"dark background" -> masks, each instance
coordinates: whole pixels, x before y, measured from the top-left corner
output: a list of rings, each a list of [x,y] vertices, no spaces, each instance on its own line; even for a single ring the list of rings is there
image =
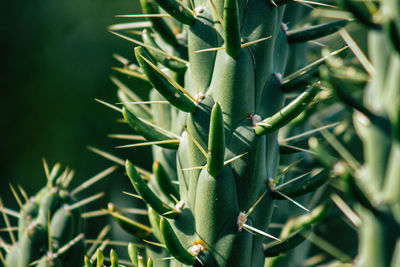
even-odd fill
[[[0,195],[6,206],[14,209],[18,207],[7,184],[20,185],[31,195],[37,192],[46,182],[41,158],[46,158],[50,166],[60,162],[64,167],[69,166],[76,171],[73,187],[113,164],[89,151],[85,146],[90,145],[112,152],[123,158],[128,157],[139,165],[149,168],[151,161],[149,150],[121,151],[114,148],[125,141],[107,139],[106,135],[112,133],[130,133],[128,126],[115,122],[121,115],[93,100],[97,98],[113,103],[117,102],[115,86],[110,82],[109,75],[116,75],[110,68],[117,63],[112,57],[112,53],[119,53],[126,57],[133,56],[133,45],[111,34],[106,30],[109,24],[129,22],[127,19],[115,18],[116,14],[133,14],[139,11],[139,0],[16,0],[6,1],[0,0],[0,86],[1,90],[0,119],[1,130],[0,135]],[[109,198],[112,187],[117,192],[130,189],[127,179],[121,170],[87,191],[86,196],[104,190]],[[106,199],[96,205],[97,209],[105,207]],[[0,219],[0,227],[3,227],[3,219]]]

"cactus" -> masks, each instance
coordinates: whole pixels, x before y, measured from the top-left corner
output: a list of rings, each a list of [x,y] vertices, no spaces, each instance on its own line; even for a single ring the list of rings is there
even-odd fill
[[[363,143],[364,156],[361,163],[354,159],[349,151],[343,154],[343,159],[335,165],[336,172],[346,184],[346,190],[349,194],[348,201],[355,201],[354,210],[346,213],[349,218],[358,229],[359,241],[358,255],[355,261],[354,266],[396,266],[400,264],[399,258],[400,222],[399,212],[400,198],[400,171],[398,162],[400,162],[399,116],[400,112],[400,84],[399,75],[400,71],[399,20],[398,16],[400,9],[399,1],[381,0],[373,9],[369,9],[367,4],[345,0],[339,2],[343,8],[351,12],[360,24],[368,33],[368,40],[369,58],[364,57],[357,45],[351,44],[352,40],[347,32],[342,32],[343,39],[351,45],[369,77],[365,89],[361,90],[356,81],[349,79],[344,79],[340,72],[345,66],[329,64],[330,72],[328,79],[334,95],[350,108],[354,110],[353,119],[357,133]],[[314,138],[309,144],[317,153],[319,145]]]
[[[135,131],[135,135],[113,135],[114,138],[139,141],[119,148],[151,146],[154,160],[152,173],[140,168],[129,160],[124,160],[97,149],[92,150],[123,166],[135,192],[129,194],[141,200],[143,210],[134,209],[133,213],[148,215],[145,219],[131,216],[116,203],[108,203],[108,210],[96,211],[92,216],[109,214],[122,229],[133,235],[135,244],[118,241],[102,240],[110,227],[105,227],[86,253],[82,222],[82,206],[100,197],[101,193],[77,202],[76,195],[117,168],[113,166],[74,189],[67,190],[73,174],[68,169],[61,173],[59,164],[49,171],[46,163],[47,185],[31,198],[20,188],[25,204],[20,199],[16,191],[12,189],[21,209],[18,214],[0,205],[12,245],[0,240],[0,259],[5,266],[93,266],[96,258],[96,266],[149,266],[261,266],[268,267],[325,263],[331,266],[398,266],[400,262],[400,179],[400,82],[398,75],[400,68],[400,4],[394,0],[383,0],[376,3],[338,0],[341,11],[328,10],[328,16],[339,15],[336,20],[306,20],[311,10],[287,0],[211,1],[141,0],[142,10],[149,21],[110,26],[111,30],[124,30],[136,36],[140,29],[141,42],[131,36],[112,32],[136,45],[132,60],[114,55],[124,66],[113,69],[131,78],[129,87],[116,77],[111,78],[117,86],[121,108],[100,101],[121,113],[124,121]],[[329,230],[329,219],[337,217],[340,209],[359,235],[358,251],[342,251],[318,236],[319,224]],[[309,64],[308,42],[338,32],[361,64],[354,64],[354,57],[339,55],[346,47],[333,52],[322,51],[324,56]],[[368,33],[369,60],[344,28],[349,22],[349,15],[355,18],[351,26],[360,27]],[[112,244],[126,246],[130,260],[124,262],[112,248],[107,259],[103,253],[104,246]],[[18,217],[17,239],[7,214]],[[329,191],[306,195],[328,183],[333,186]],[[316,246],[326,251],[330,256],[314,254]],[[296,252],[292,252],[307,239],[311,242]],[[310,130],[310,124],[320,124],[322,119],[326,125],[316,125],[318,129]],[[313,134],[308,143],[311,150],[307,150],[305,139]],[[337,127],[332,133],[326,129]],[[332,201],[339,209],[332,209]],[[350,109],[352,117],[346,117]],[[312,26],[301,25],[311,22]]]
[[[151,257],[148,258],[146,262],[143,257],[143,256],[140,255],[137,250],[133,243],[129,243],[127,247],[128,247],[128,252],[130,259],[130,261],[123,261],[125,264],[142,267],[153,267],[153,261]],[[117,253],[114,249],[110,249],[110,256],[108,260],[112,264],[108,266],[111,267],[115,267],[126,266],[118,264],[123,262],[119,260],[119,257]],[[95,258],[96,260],[96,266],[106,267],[105,263],[104,265],[105,259],[102,249],[98,248],[96,252]],[[84,267],[90,267],[94,266],[92,260],[88,258],[90,257],[85,256],[84,261]]]
[[[67,168],[62,173],[60,164],[56,164],[50,172],[47,166],[47,163],[44,161],[47,178],[47,184],[35,195],[29,198],[23,189],[19,187],[21,193],[26,203],[23,204],[15,189],[11,186],[12,191],[21,209],[19,213],[13,212],[8,212],[18,217],[17,236],[16,238],[6,212],[7,210],[0,201],[1,208],[10,236],[12,244],[8,245],[2,242],[2,247],[6,252],[4,264],[9,267],[41,266],[76,266],[83,263],[83,257],[85,253],[82,212],[82,206],[102,197],[104,193],[99,193],[78,202],[76,196],[80,192],[107,175],[116,169],[116,166],[112,167],[90,179],[73,190],[69,191],[68,187],[74,175],[74,171]]]
[[[141,87],[130,89],[115,77],[111,79],[119,87],[118,96],[124,108],[112,107],[122,113],[125,121],[140,136],[117,135],[113,137],[141,140],[146,142],[121,147],[153,145],[154,162],[152,175],[145,174],[127,159],[124,166],[137,195],[147,204],[151,228],[127,217],[113,205],[109,205],[109,213],[126,230],[140,238],[162,243],[164,257],[171,256],[172,260],[159,260],[151,247],[146,250],[158,266],[264,266],[266,257],[276,256],[298,245],[309,231],[309,227],[323,216],[312,216],[298,228],[287,228],[282,240],[268,233],[275,202],[290,199],[310,192],[326,181],[326,171],[295,183],[282,184],[284,179],[278,179],[279,147],[277,140],[279,129],[287,125],[306,109],[320,91],[316,68],[324,62],[323,58],[297,71],[285,72],[291,43],[300,45],[335,32],[347,24],[346,19],[289,31],[283,21],[285,11],[288,19],[302,8],[296,5],[285,8],[286,1],[204,1],[142,0],[141,4],[151,23],[128,24],[128,30],[143,28],[142,42],[119,33],[115,34],[138,45],[135,49],[135,59],[129,60],[115,56],[125,67],[114,69],[152,87],[149,102],[142,101],[139,96]],[[285,102],[285,92],[293,92],[302,90],[293,100]],[[120,164],[122,160],[100,152]],[[115,25],[110,29],[121,29],[127,25]],[[295,63],[296,52],[290,55]],[[299,55],[303,63],[305,55]]]

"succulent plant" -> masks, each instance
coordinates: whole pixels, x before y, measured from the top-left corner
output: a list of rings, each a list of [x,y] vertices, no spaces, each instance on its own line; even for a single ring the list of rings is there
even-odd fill
[[[127,262],[123,261],[128,265],[130,265],[144,267],[153,267],[153,261],[151,257],[148,258],[147,261],[139,254],[137,249],[133,243],[129,243],[127,247],[128,248],[128,252],[130,259],[131,260]],[[115,267],[126,266],[124,265],[120,265],[121,262],[117,253],[114,249],[110,249],[110,255],[109,259],[110,263],[110,267]],[[102,249],[98,248],[95,255],[96,262],[96,266],[99,266],[106,267],[105,262],[105,258]],[[93,263],[91,259],[88,258],[90,257],[85,256],[84,263],[84,267],[92,267]]]
[[[300,216],[297,224],[292,222],[281,235],[282,240],[268,233],[275,201],[287,200],[313,191],[327,180],[327,173],[320,170],[300,181],[284,183],[278,174],[280,156],[277,138],[279,129],[287,125],[308,107],[320,90],[318,79],[318,67],[326,58],[320,59],[306,66],[304,54],[300,53],[297,63],[288,68],[289,52],[294,46],[332,34],[347,24],[349,20],[338,20],[307,27],[289,30],[283,21],[291,23],[299,19],[293,17],[304,13],[303,7],[295,4],[285,7],[286,1],[208,1],[142,0],[141,5],[149,21],[111,26],[111,30],[135,30],[145,28],[142,32],[142,41],[117,33],[115,34],[138,45],[135,49],[135,59],[129,60],[115,56],[125,67],[114,69],[137,81],[151,86],[150,101],[143,101],[139,96],[143,85],[130,89],[117,78],[111,78],[119,88],[118,95],[124,107],[115,109],[122,112],[124,119],[139,135],[117,135],[113,137],[146,141],[120,147],[153,146],[154,165],[152,174],[144,172],[128,160],[123,164],[137,194],[148,206],[149,224],[143,224],[129,218],[112,203],[108,211],[122,227],[139,238],[161,243],[162,251],[156,252],[153,245],[145,251],[156,262],[156,266],[264,266],[265,259],[286,252],[303,241],[312,224],[321,219],[327,206],[320,207],[305,218]],[[286,92],[296,92],[296,98],[286,101]],[[121,160],[104,153],[96,151],[121,164]],[[295,63],[296,52],[289,55]],[[159,260],[163,257],[172,257],[172,260]],[[304,68],[293,70],[294,65]]]
[[[80,192],[101,179],[116,169],[118,167],[114,166],[102,172],[70,191],[68,187],[74,175],[74,171],[67,168],[62,173],[60,164],[56,164],[50,172],[45,161],[44,162],[47,179],[47,184],[35,195],[29,198],[23,189],[19,187],[20,193],[24,197],[25,203],[23,203],[15,189],[11,186],[12,191],[20,207],[20,212],[15,212],[6,208],[1,203],[1,211],[5,220],[12,244],[7,244],[2,241],[1,246],[6,253],[5,260],[0,252],[4,264],[8,267],[45,266],[78,266],[83,264],[83,257],[86,251],[84,241],[82,210],[83,206],[103,196],[103,193],[99,193],[87,198],[77,201],[77,196]],[[18,219],[17,236],[14,233],[7,215],[12,215]]]
[[[342,210],[356,228],[359,236],[359,250],[354,262],[354,266],[398,266],[400,262],[399,258],[400,224],[399,208],[400,202],[400,170],[398,162],[400,162],[399,116],[400,112],[400,84],[399,75],[400,71],[399,18],[400,5],[398,1],[383,0],[373,5],[346,0],[338,1],[344,9],[350,12],[368,34],[368,52],[369,56],[365,56],[346,31],[342,31],[342,37],[349,45],[363,67],[368,79],[364,90],[361,84],[353,79],[347,79],[342,75],[345,68],[344,61],[328,64],[330,72],[327,76],[334,95],[353,111],[353,122],[357,133],[363,143],[364,156],[360,161],[353,156],[354,151],[348,151],[336,143],[334,136],[326,135],[332,140],[331,144],[338,150],[341,157],[341,161],[326,161],[326,153],[322,152],[321,147],[315,139],[311,139],[310,146],[319,154],[321,159],[325,158],[325,164],[332,166],[345,185],[345,189],[348,193],[348,203],[353,203],[354,210],[346,208]],[[342,202],[341,207],[346,206],[337,196],[335,202]]]

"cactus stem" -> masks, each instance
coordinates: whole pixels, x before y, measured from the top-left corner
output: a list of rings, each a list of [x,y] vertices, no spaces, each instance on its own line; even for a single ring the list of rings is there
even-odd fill
[[[139,143],[125,145],[119,146],[114,147],[117,148],[128,148],[137,147],[148,146],[155,145],[166,144],[170,144],[174,143],[179,144],[180,142],[180,140],[163,140],[161,141],[155,141]]]
[[[225,46],[227,54],[234,58],[238,56],[240,52],[241,48],[241,35],[240,31],[239,12],[238,4],[236,0],[227,0],[224,4],[224,23],[226,23],[224,27],[224,32]]]
[[[160,7],[164,9],[167,13],[171,14],[174,18],[183,24],[189,25],[193,25],[195,21],[196,17],[196,15],[194,11],[188,8],[182,3],[180,1],[170,0],[159,0],[155,1],[160,5]]]
[[[104,258],[104,256],[101,249],[99,247],[96,252],[97,261],[96,262],[96,266],[100,267],[103,266]]]
[[[284,126],[288,123],[294,119],[301,113],[305,110],[308,105],[314,98],[320,90],[320,82],[317,83],[309,87],[306,91],[301,94],[278,112],[257,124],[256,123],[255,132],[258,135],[263,135],[268,134],[277,130]]]
[[[141,134],[148,140],[153,141],[177,139],[180,139],[180,137],[174,133],[164,129],[157,125],[151,122],[136,116],[124,107],[123,109],[123,115],[129,126],[134,129]],[[178,147],[175,145],[168,145],[168,148],[176,149]]]
[[[119,265],[119,259],[117,254],[115,250],[113,249],[111,249],[110,254],[111,267],[118,267]]]
[[[343,20],[338,20],[331,22],[317,25],[309,27],[304,29],[300,29],[289,31],[286,32],[288,41],[290,43],[295,43],[304,42],[321,38],[331,34],[335,33],[339,30],[344,27],[348,24],[349,20],[345,20],[341,19]]]
[[[273,192],[278,194],[291,202],[302,209],[308,212],[310,212],[310,210],[306,208],[302,205],[288,196],[279,191],[275,189],[272,189]]]
[[[126,171],[132,184],[137,192],[141,195],[144,201],[149,205],[158,213],[169,218],[173,218],[177,216],[179,212],[162,201],[139,175],[136,170],[133,164],[128,160],[126,162]]]
[[[196,258],[184,248],[175,234],[168,220],[163,217],[162,216],[160,223],[160,229],[164,240],[163,241],[171,255],[173,256],[179,261],[183,263],[188,265],[192,265],[196,262]]]
[[[119,18],[142,18],[159,17],[172,17],[171,15],[167,14],[132,14],[130,15],[117,15],[114,17]]]
[[[85,255],[84,261],[85,265],[85,267],[93,267],[93,264],[89,258]]]
[[[3,218],[6,224],[7,229],[9,229],[8,233],[9,233],[10,238],[12,242],[13,245],[14,243],[15,245],[16,241],[15,237],[13,233],[10,229],[11,227],[10,222],[7,215],[4,211],[4,207],[3,203],[1,199],[1,196],[0,198],[0,208],[2,212]]]
[[[52,235],[51,228],[53,227],[48,227],[47,231],[48,233],[48,246],[49,254],[51,255],[53,254],[52,239]],[[47,224],[50,225],[51,225],[51,217],[50,210],[48,210],[47,219]]]
[[[111,104],[106,102],[99,99],[96,99],[94,100],[112,109],[121,113],[122,113],[122,109]]]
[[[144,60],[147,64],[161,75],[169,82],[178,90],[189,98],[195,103],[197,103],[197,100],[180,85],[163,72],[148,59],[140,54],[138,54],[139,57]]]
[[[144,242],[152,245],[164,248],[166,248],[166,246],[165,245],[160,243],[154,242],[147,240],[143,239]]]
[[[189,64],[189,62],[178,57],[170,55],[163,51],[159,49],[149,46],[144,43],[128,37],[112,31],[109,32],[111,33],[118,36],[135,44],[141,46],[145,47],[145,48],[153,50],[166,56],[177,61],[179,61],[187,65]]]
[[[118,166],[116,165],[114,165],[101,172],[90,178],[80,185],[73,190],[71,191],[71,195],[75,195],[83,190],[87,189],[95,183],[96,183],[110,174],[118,168]]]
[[[210,121],[209,136],[208,145],[207,168],[208,172],[214,177],[217,177],[221,172],[223,168],[224,159],[225,151],[225,143],[224,124],[222,111],[220,106],[218,102],[216,102],[212,109]]]
[[[73,205],[68,206],[68,210],[70,211],[81,207],[86,205],[104,196],[104,192],[101,192],[86,198],[73,204]]]
[[[264,246],[264,253],[266,257],[274,257],[286,252],[294,248],[303,242],[311,231],[311,226],[307,226],[296,232],[291,234],[283,239],[282,242],[272,242]]]
[[[361,219],[356,212],[352,210],[348,204],[341,198],[336,194],[332,194],[330,197],[335,204],[343,213],[352,224],[357,228],[359,228],[360,227],[362,223]]]

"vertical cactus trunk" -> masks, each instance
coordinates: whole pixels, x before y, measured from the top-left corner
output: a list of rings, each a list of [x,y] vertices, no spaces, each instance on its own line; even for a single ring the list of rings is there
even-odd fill
[[[284,7],[275,7],[266,1],[225,1],[214,2],[220,15],[225,18],[225,25],[221,25],[218,17],[210,2],[199,1],[194,3],[200,12],[194,24],[189,29],[188,42],[190,69],[190,93],[194,94],[198,93],[204,94],[195,111],[187,117],[187,130],[182,137],[177,159],[179,169],[189,169],[196,166],[204,166],[212,164],[213,157],[222,157],[225,161],[240,155],[245,155],[229,164],[217,166],[218,170],[211,173],[208,169],[181,171],[178,174],[180,186],[181,198],[185,203],[185,208],[180,217],[171,222],[184,247],[188,248],[200,240],[206,244],[208,257],[204,260],[208,266],[263,266],[265,259],[262,244],[266,238],[259,236],[255,236],[244,230],[240,231],[237,224],[240,212],[247,212],[262,194],[269,191],[268,178],[275,177],[279,159],[277,140],[277,131],[261,137],[254,132],[257,117],[262,118],[273,115],[283,106],[284,95],[275,81],[275,73],[283,73],[286,63],[288,51],[286,36],[281,27],[281,23]],[[247,219],[246,223],[262,231],[267,231],[273,203],[268,193],[261,201]],[[213,123],[222,123],[211,117],[214,104],[219,102],[223,120],[223,131],[210,132]],[[211,150],[209,145],[211,137],[216,139],[218,135],[225,135],[223,146],[219,149]],[[241,43],[257,41],[263,38],[269,39],[241,49]],[[195,223],[189,224],[191,229],[182,229],[178,226],[188,221],[191,216]],[[223,46],[225,49],[198,53],[196,51]],[[208,151],[208,157],[202,153],[202,149]]]

